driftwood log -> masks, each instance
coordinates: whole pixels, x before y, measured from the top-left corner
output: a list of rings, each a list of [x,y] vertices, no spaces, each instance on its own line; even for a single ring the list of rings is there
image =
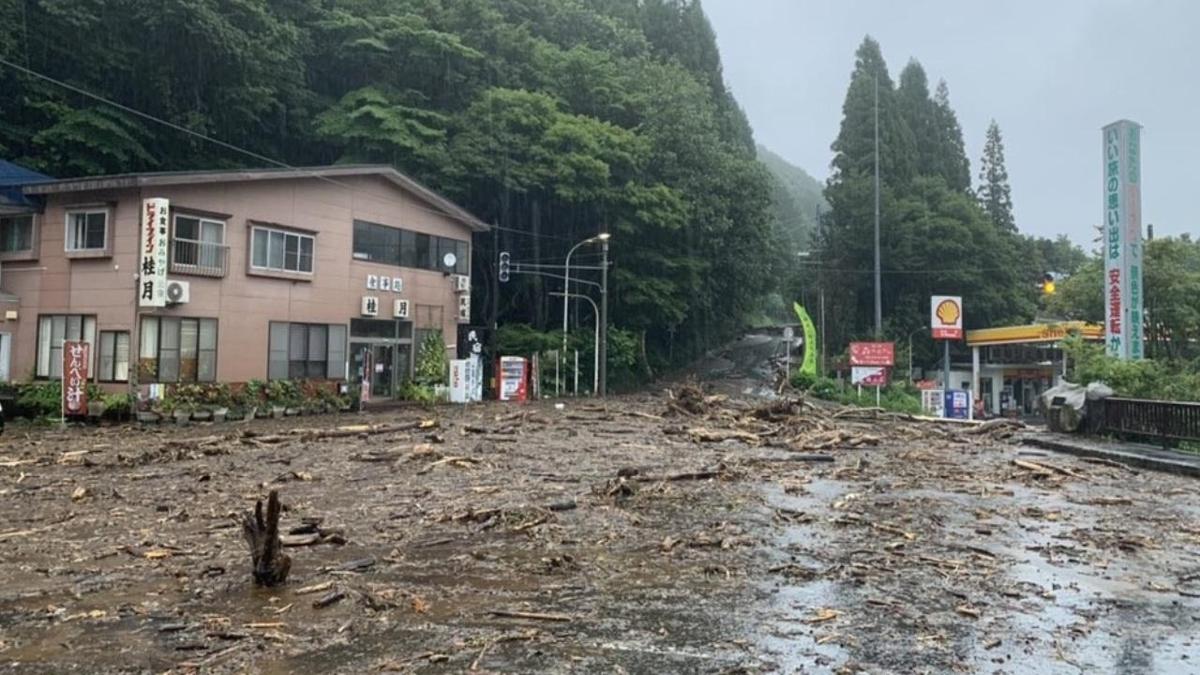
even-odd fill
[[[250,549],[253,566],[252,575],[257,586],[276,586],[285,582],[290,569],[291,558],[282,552],[282,545],[279,534],[279,522],[281,507],[277,491],[273,490],[269,493],[265,518],[262,500],[257,501],[253,514],[247,514],[243,521],[243,535]]]

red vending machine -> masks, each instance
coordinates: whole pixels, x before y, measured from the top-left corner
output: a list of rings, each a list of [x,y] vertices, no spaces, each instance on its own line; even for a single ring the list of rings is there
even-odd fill
[[[522,357],[508,356],[502,356],[499,360],[499,367],[497,371],[499,375],[499,401],[516,401],[523,402],[527,400],[528,394],[528,360]]]

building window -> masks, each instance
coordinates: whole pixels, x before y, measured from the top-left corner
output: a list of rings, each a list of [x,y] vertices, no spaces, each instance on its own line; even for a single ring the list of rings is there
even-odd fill
[[[96,320],[94,316],[82,315],[40,315],[39,319],[38,332],[38,347],[35,374],[37,378],[58,378],[62,376],[62,350],[64,341],[84,341],[95,346]]]
[[[314,237],[307,235],[255,226],[252,235],[252,259],[251,266],[256,269],[311,274],[313,270]]]
[[[97,379],[102,382],[128,382],[130,348],[130,334],[126,331],[101,331],[99,341],[98,368]]]
[[[354,258],[389,265],[463,274],[469,274],[468,256],[469,252],[469,242],[395,228],[368,222],[355,220],[353,248]],[[454,253],[456,258],[454,266],[446,268],[444,261],[446,253]]]
[[[33,228],[33,214],[22,214],[10,216],[0,216],[0,253],[6,253],[28,251],[32,249]]]
[[[108,211],[104,209],[91,209],[87,210],[75,210],[67,212],[66,233],[66,251],[90,251],[105,250],[107,241],[107,227]]]
[[[346,344],[347,330],[345,325],[335,324],[309,324],[278,322],[269,322],[268,379],[344,379],[346,367]]]
[[[212,382],[216,380],[217,320],[209,318],[185,318],[148,316],[142,318],[140,341],[139,364],[139,380],[144,382],[177,383]]]
[[[200,273],[212,276],[224,276],[226,251],[225,240],[225,221],[180,214],[174,217],[174,237],[171,244],[173,271]]]

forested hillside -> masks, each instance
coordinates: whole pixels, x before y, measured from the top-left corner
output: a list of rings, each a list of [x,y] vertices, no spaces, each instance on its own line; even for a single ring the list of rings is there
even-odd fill
[[[294,165],[352,162],[388,162],[453,198],[500,229],[497,244],[517,261],[560,262],[571,244],[605,229],[612,231],[613,287],[611,315],[627,343],[644,336],[651,357],[672,353],[677,361],[732,333],[772,287],[772,271],[760,254],[773,247],[769,178],[757,160],[749,123],[726,88],[713,32],[698,2],[681,0],[120,0],[33,0],[0,5],[0,102],[0,156],[56,176],[122,172],[265,165],[265,157]],[[501,319],[548,326],[558,282],[517,277],[499,292]],[[491,236],[476,238],[475,319],[483,321],[497,287]],[[26,68],[248,152],[203,140],[23,72]],[[595,263],[595,249],[582,249],[578,261]]]
[[[775,219],[781,234],[789,244],[790,253],[806,251],[813,245],[820,213],[829,210],[823,195],[823,184],[801,168],[792,164],[761,144],[757,148],[758,158],[771,174],[771,193]]]

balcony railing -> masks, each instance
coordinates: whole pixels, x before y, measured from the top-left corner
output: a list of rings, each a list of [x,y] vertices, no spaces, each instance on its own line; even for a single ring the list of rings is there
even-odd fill
[[[228,246],[222,244],[177,238],[172,241],[172,257],[170,267],[170,272],[174,273],[212,277],[225,277],[227,269]]]

